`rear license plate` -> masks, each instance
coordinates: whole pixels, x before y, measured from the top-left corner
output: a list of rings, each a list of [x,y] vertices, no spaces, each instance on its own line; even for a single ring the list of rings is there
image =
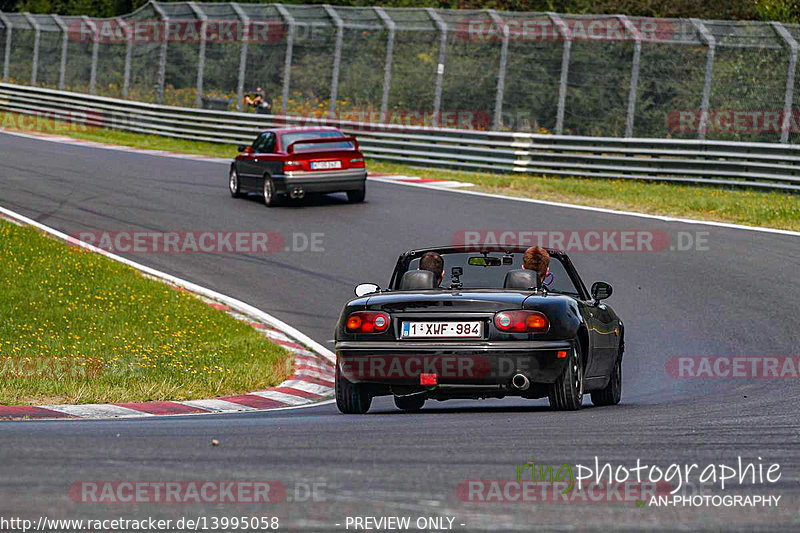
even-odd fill
[[[342,165],[341,161],[311,161],[311,170],[335,169],[339,169]]]
[[[401,330],[401,338],[478,338],[482,338],[482,329],[483,323],[480,321],[471,321],[469,322],[403,322]]]

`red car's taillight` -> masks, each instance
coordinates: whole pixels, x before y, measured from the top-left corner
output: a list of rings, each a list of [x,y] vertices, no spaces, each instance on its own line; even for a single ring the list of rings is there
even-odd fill
[[[300,161],[287,161],[283,163],[283,167],[282,167],[284,172],[291,171],[299,170],[301,169],[301,165]]]
[[[365,168],[365,163],[363,158],[354,158],[350,160],[350,167],[353,168]]]
[[[496,314],[494,320],[495,326],[502,331],[520,333],[543,333],[549,331],[549,321],[543,313],[536,311],[528,311],[516,310],[514,311],[504,311]]]
[[[386,331],[389,327],[389,318],[388,314],[381,312],[363,311],[359,311],[350,314],[346,323],[346,331],[353,333],[380,333]]]

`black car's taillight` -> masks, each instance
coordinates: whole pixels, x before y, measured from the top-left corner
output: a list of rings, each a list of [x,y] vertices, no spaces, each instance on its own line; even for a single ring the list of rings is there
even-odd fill
[[[346,330],[351,333],[382,333],[389,329],[389,315],[383,312],[363,311],[358,311],[350,314],[346,323]]]
[[[514,311],[503,311],[496,314],[494,318],[494,324],[500,331],[519,333],[543,333],[549,331],[549,320],[542,312],[535,311],[512,310]]]

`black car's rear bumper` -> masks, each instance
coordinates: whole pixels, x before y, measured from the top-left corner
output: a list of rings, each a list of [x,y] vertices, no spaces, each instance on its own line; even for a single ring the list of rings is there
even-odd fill
[[[558,352],[570,352],[572,345],[570,341],[510,341],[494,342],[490,341],[474,342],[389,342],[341,341],[336,344],[337,363],[343,376],[353,383],[368,383],[388,385],[420,386],[420,373],[435,373],[439,385],[509,385],[512,377],[519,372],[526,375],[532,384],[551,384],[562,374],[569,357],[558,358]]]
[[[297,189],[309,193],[320,193],[352,191],[361,189],[365,184],[367,173],[365,169],[354,169],[350,170],[297,171],[273,176],[273,180],[278,194],[287,194]]]

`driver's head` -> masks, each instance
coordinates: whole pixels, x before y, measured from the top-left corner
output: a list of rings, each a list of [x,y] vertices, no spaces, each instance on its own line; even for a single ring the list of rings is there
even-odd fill
[[[527,249],[523,257],[523,269],[532,270],[536,272],[541,280],[544,280],[549,271],[550,257],[548,252],[544,249],[538,246],[534,246]]]
[[[428,252],[423,255],[420,261],[419,268],[421,270],[426,270],[432,272],[436,279],[436,285],[438,286],[442,282],[444,275],[444,261],[440,254],[433,252]]]

